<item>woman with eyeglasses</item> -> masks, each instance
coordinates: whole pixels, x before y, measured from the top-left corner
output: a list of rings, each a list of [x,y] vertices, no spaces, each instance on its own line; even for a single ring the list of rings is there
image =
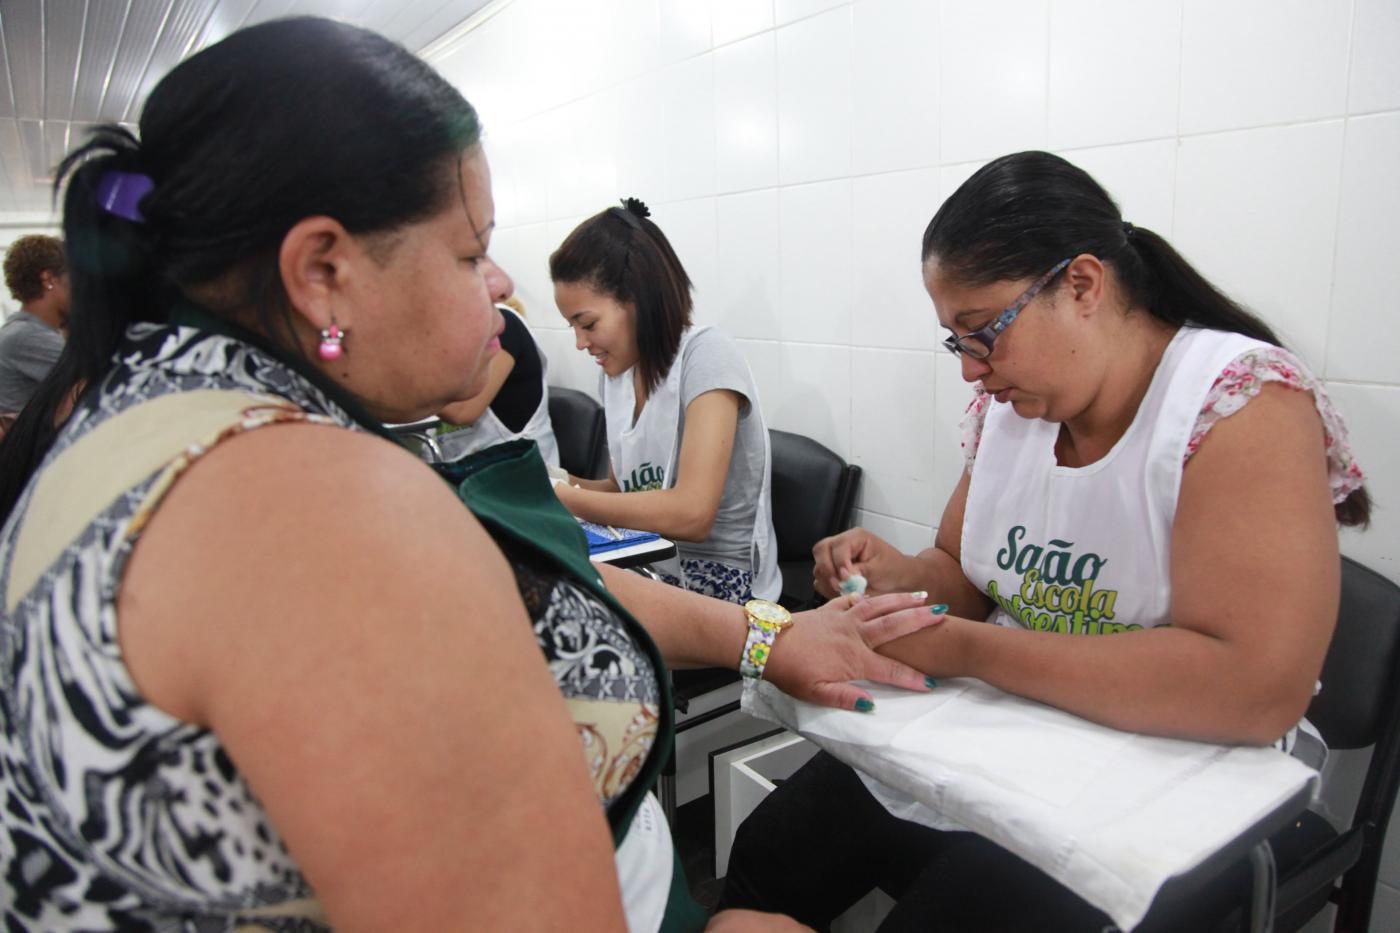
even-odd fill
[[[864,575],[872,593],[922,589],[952,608],[947,623],[881,649],[935,677],[968,676],[1121,730],[1215,742],[1278,746],[1319,767],[1326,750],[1304,719],[1338,614],[1338,525],[1366,525],[1370,503],[1342,425],[1320,382],[1263,322],[1214,288],[1159,235],[1124,221],[1110,196],[1086,172],[1047,152],[1024,152],[997,159],[973,175],[937,212],[923,236],[923,275],[938,318],[975,394],[962,427],[966,468],[941,517],[933,547],[909,556],[862,528],[821,541],[815,548],[817,590],[832,596],[846,577]],[[783,910],[819,928],[876,885],[900,900],[883,930],[1101,930],[1108,917],[1021,860],[970,832],[919,826],[892,817],[851,770],[823,753],[772,794],[743,826],[735,842],[723,905]],[[1228,894],[1196,916],[1151,914],[1142,929],[1206,929]],[[1273,841],[1277,858],[1285,863],[1312,824],[1303,823]]]

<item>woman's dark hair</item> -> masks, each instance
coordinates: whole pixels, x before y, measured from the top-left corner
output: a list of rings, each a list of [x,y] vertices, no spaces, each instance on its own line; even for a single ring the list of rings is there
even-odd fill
[[[52,444],[61,414],[75,387],[93,386],[105,375],[129,323],[164,320],[181,292],[206,285],[227,299],[215,313],[253,313],[267,340],[287,351],[298,354],[278,265],[279,247],[290,228],[307,216],[330,215],[355,235],[388,233],[433,215],[460,194],[459,161],[480,139],[476,113],[460,93],[421,60],[382,36],[353,26],[310,17],[272,21],[241,30],[179,64],[157,85],[142,109],[139,140],[121,126],[103,125],[58,168],[55,192],[66,182],[63,214],[72,292],[70,335],[58,362],[0,446],[0,520],[9,515],[29,477]],[[154,187],[135,204],[108,211],[98,201],[109,196],[114,178],[144,182],[143,175]]]
[[[651,221],[645,204],[630,197],[621,206],[602,211],[579,224],[549,259],[551,280],[556,283],[581,283],[634,307],[640,372],[648,394],[666,378],[680,347],[681,337],[692,321],[691,281],[663,232]]]
[[[41,297],[45,291],[41,273],[46,271],[57,278],[66,273],[67,266],[62,240],[56,237],[40,234],[32,234],[17,238],[6,251],[3,264],[5,284],[14,299],[24,304]]]
[[[1237,333],[1281,347],[1273,330],[1206,280],[1165,239],[1150,230],[1125,223],[1115,202],[1090,175],[1062,158],[1046,152],[1030,151],[1003,156],[982,167],[942,204],[924,232],[921,260],[937,259],[940,274],[964,285],[977,286],[1002,281],[1038,278],[1062,260],[1086,253],[1095,256],[1111,269],[1130,309],[1142,309],[1164,322]],[[1343,525],[1364,525],[1369,522],[1370,496],[1362,487],[1336,506],[1337,520]]]

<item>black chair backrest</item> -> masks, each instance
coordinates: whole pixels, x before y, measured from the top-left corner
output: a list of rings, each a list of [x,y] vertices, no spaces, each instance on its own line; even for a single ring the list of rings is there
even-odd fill
[[[769,430],[772,455],[771,502],[780,561],[811,560],[811,549],[819,539],[846,530],[850,525],[861,470],[859,466],[849,465],[839,456],[821,444],[805,436],[778,430]]]
[[[1400,587],[1372,570],[1344,556],[1342,560],[1339,620],[1321,674],[1322,689],[1311,703],[1307,715],[1331,748],[1362,748],[1376,743],[1387,730],[1400,730],[1396,717],[1400,688]]]
[[[549,414],[559,453],[561,467],[574,476],[589,479],[605,479],[609,474],[609,469],[604,411],[601,404],[585,393],[573,389],[549,386]]]

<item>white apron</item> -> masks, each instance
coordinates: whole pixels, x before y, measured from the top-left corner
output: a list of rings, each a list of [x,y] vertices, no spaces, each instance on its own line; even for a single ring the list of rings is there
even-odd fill
[[[522,430],[517,434],[503,424],[489,406],[473,424],[438,435],[436,439],[444,461],[454,461],[482,449],[519,438],[534,439],[546,464],[559,467],[559,455],[549,416],[547,371],[548,361],[533,334],[526,325],[526,332],[530,337],[540,361],[541,394],[540,403]],[[506,305],[497,305],[502,313],[515,315],[524,325],[524,318]]]
[[[633,369],[602,380],[602,393],[611,466],[621,492],[674,488],[679,455],[682,407],[681,386],[688,348],[693,337],[709,329],[707,324],[685,331],[674,362],[666,377],[647,400],[634,425],[632,420],[636,405]],[[771,452],[767,430],[763,430],[764,456],[763,480],[755,516],[750,553],[751,589],[756,598],[778,599],[782,583],[777,564],[776,536],[771,523]],[[653,565],[659,570],[685,582],[686,578],[679,557]],[[760,412],[756,389],[750,376],[749,403],[755,412]]]

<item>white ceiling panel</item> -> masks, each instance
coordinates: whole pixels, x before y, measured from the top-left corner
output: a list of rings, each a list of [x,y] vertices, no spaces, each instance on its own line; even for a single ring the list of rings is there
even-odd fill
[[[132,0],[90,0],[83,28],[83,49],[80,57],[77,86],[70,119],[93,121],[98,119],[105,90],[114,67],[120,41]]]
[[[53,171],[62,160],[69,147],[68,137],[70,122],[54,120],[41,122],[45,144],[43,161],[38,167],[41,172],[35,173],[44,178],[52,178]]]
[[[42,184],[47,183],[48,173],[44,167],[47,159],[47,147],[43,131],[43,125],[40,121],[22,119],[17,122],[24,161],[23,173],[31,182]]]
[[[177,0],[157,0],[153,3],[134,0],[126,19],[114,65],[111,71],[98,116],[101,121],[117,121],[123,119],[136,96],[166,21]]]
[[[219,0],[214,9],[206,25],[204,33],[200,38],[199,48],[216,42],[244,25],[252,11],[258,4],[258,0]]]
[[[4,17],[0,15],[0,118],[15,116],[15,104],[10,76],[10,70],[4,32]]]
[[[123,115],[122,120],[136,120],[139,116],[139,110],[149,92],[170,69],[194,50],[218,0],[176,0],[164,22],[135,93],[131,98]]]
[[[27,165],[20,140],[17,120],[10,118],[0,118],[0,169],[3,169],[7,182],[14,186],[28,186]]]
[[[181,59],[246,25],[289,15],[322,15],[373,28],[417,51],[484,7],[491,0],[0,0],[0,211],[48,210],[50,173],[66,152],[84,141],[92,124],[107,121],[135,122],[151,88]]]
[[[89,0],[43,0],[44,28],[44,116],[67,120],[71,115]]]
[[[43,112],[44,42],[44,25],[40,0],[6,0],[2,10],[5,23],[8,66],[15,106],[15,115],[22,118],[39,119]]]

